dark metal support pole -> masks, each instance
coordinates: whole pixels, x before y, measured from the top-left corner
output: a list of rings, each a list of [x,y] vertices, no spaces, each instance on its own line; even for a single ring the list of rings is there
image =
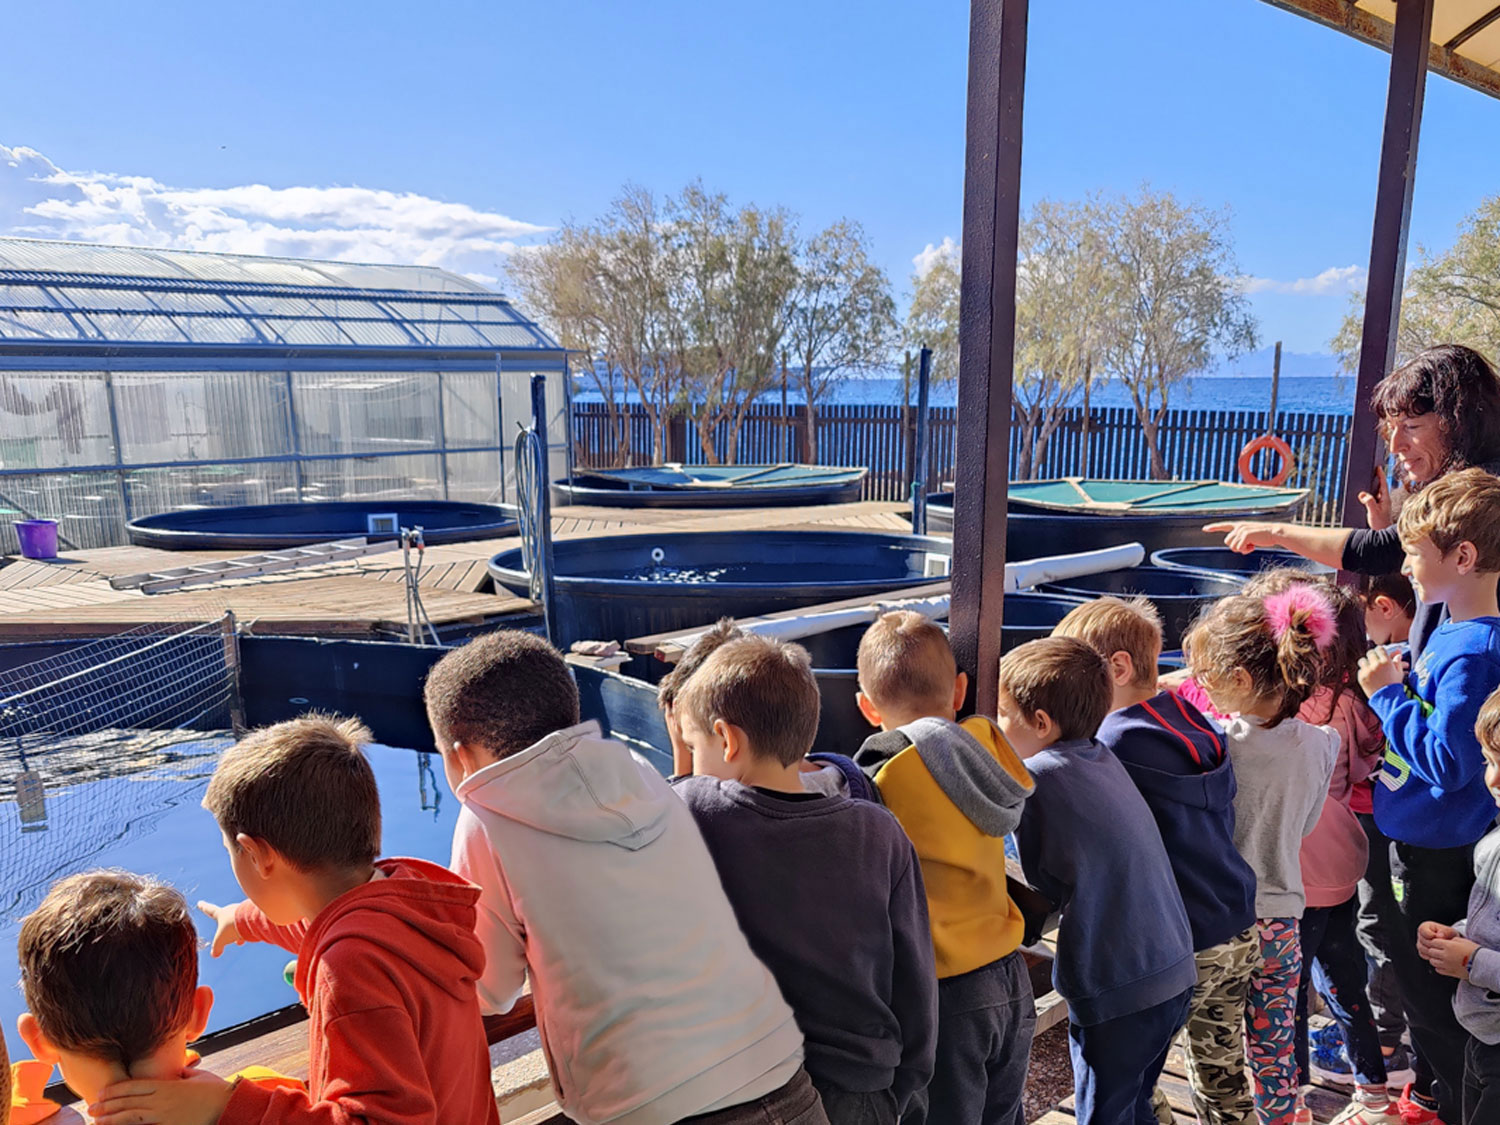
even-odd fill
[[[1343,496],[1342,524],[1347,527],[1362,526],[1366,515],[1357,495],[1371,488],[1381,458],[1375,420],[1368,407],[1374,387],[1390,370],[1394,361],[1404,277],[1405,259],[1435,0],[1398,0],[1396,15],[1359,363]]]
[[[547,629],[550,641],[558,644],[558,627],[555,592],[553,538],[552,539],[549,459],[546,402],[546,375],[533,373],[531,380],[532,423],[538,444],[536,493],[539,507],[536,517],[541,543],[541,566]]]
[[[930,429],[929,424],[930,371],[932,352],[930,348],[923,347],[920,352],[918,380],[918,395],[913,476],[913,529],[916,534],[927,534],[926,508],[926,499],[928,490]]]
[[[1020,200],[1023,103],[1028,0],[971,0],[960,326],[960,364],[957,426],[951,635],[959,666],[970,674],[976,711],[995,714],[1002,623],[1010,426],[1014,353],[1016,264]]]
[[[1268,411],[1266,432],[1274,434],[1277,428],[1279,388],[1283,342],[1279,340],[1275,343],[1270,399]]]

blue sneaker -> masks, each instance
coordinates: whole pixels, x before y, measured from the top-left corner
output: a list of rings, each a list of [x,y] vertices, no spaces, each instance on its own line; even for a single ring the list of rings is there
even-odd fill
[[[1315,1052],[1319,1050],[1333,1050],[1344,1051],[1344,1041],[1341,1028],[1338,1023],[1330,1021],[1320,1026],[1309,1028],[1309,1041],[1310,1049]]]
[[[1318,1083],[1343,1089],[1353,1089],[1357,1083],[1338,1028],[1335,1024],[1323,1030],[1326,1034],[1320,1035],[1310,1032],[1309,1039],[1310,1056],[1309,1067],[1313,1080]]]

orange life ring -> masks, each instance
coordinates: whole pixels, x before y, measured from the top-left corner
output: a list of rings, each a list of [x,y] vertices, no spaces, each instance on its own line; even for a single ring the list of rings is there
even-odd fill
[[[1250,484],[1273,487],[1279,487],[1288,479],[1294,467],[1294,457],[1291,447],[1282,439],[1270,433],[1251,440],[1241,451],[1237,464],[1238,471],[1244,481]],[[1252,470],[1252,460],[1255,454],[1263,451],[1273,451],[1280,459],[1280,466],[1275,474],[1268,479],[1258,477]]]

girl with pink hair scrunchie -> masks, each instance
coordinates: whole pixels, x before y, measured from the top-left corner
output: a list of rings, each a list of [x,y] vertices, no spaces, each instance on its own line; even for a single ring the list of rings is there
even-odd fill
[[[1257,876],[1256,912],[1262,962],[1251,980],[1246,1009],[1247,1052],[1255,1084],[1256,1113],[1260,1125],[1290,1125],[1307,1119],[1294,1052],[1297,993],[1302,969],[1298,926],[1306,904],[1299,856],[1303,839],[1318,823],[1340,747],[1339,735],[1332,727],[1311,725],[1295,717],[1305,701],[1321,686],[1325,652],[1337,634],[1334,610],[1327,596],[1310,585],[1298,585],[1270,596],[1236,595],[1218,601],[1195,625],[1185,642],[1193,677],[1223,720],[1236,780],[1234,844]]]

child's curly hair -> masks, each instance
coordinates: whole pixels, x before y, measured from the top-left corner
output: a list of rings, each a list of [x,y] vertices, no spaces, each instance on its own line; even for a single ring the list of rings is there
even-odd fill
[[[1273,726],[1296,715],[1302,705],[1324,682],[1327,654],[1334,637],[1334,610],[1327,597],[1310,585],[1293,585],[1286,591],[1263,596],[1248,594],[1231,595],[1215,603],[1196,621],[1185,643],[1195,678],[1210,690],[1235,668],[1243,668],[1250,677],[1252,690],[1259,699],[1276,701],[1277,706],[1267,725]]]
[[[1336,583],[1331,575],[1313,573],[1293,567],[1279,567],[1263,571],[1251,578],[1243,589],[1246,595],[1264,597],[1284,593],[1296,585],[1309,586],[1327,599],[1332,608],[1337,632],[1331,644],[1322,653],[1323,663],[1321,685],[1332,689],[1328,713],[1320,722],[1328,722],[1344,691],[1352,691],[1364,699],[1357,680],[1358,664],[1368,649],[1362,603],[1352,592]]]

